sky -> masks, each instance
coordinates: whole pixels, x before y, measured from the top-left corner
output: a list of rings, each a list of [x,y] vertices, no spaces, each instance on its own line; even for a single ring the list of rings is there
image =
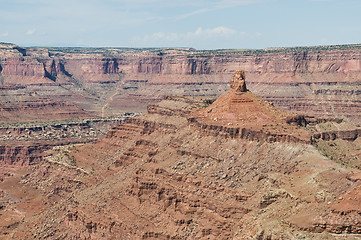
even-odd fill
[[[361,43],[361,0],[0,0],[0,42],[9,42],[25,47],[32,46],[107,47],[192,47],[198,49],[259,49],[271,47],[314,46]]]

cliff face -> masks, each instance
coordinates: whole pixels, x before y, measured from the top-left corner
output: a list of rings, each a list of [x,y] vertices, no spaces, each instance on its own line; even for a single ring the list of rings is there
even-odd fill
[[[28,123],[0,126],[0,163],[5,166],[19,166],[28,167],[43,161],[45,156],[47,156],[46,151],[55,147],[79,144],[93,142],[100,138],[107,133],[109,129],[118,125],[123,122],[126,116],[133,116],[128,114],[111,119],[96,119],[70,120],[53,122],[39,123]]]
[[[344,74],[349,73],[360,72],[361,66],[361,55],[360,50],[336,50],[332,51],[304,51],[298,52],[276,53],[242,54],[215,54],[205,55],[207,54],[198,55],[188,54],[188,56],[178,56],[170,58],[166,56],[155,58],[143,58],[138,61],[138,66],[135,70],[139,73],[164,74],[205,74],[228,73],[232,72],[240,67],[245,70],[250,81],[253,81],[252,74],[265,74],[269,73],[284,74],[290,74],[290,76],[294,76],[298,74],[313,73],[340,73]],[[348,81],[351,79],[339,79],[342,81]],[[276,79],[273,81],[282,81],[282,79]],[[327,79],[320,79],[319,81],[324,81]]]
[[[20,166],[32,164],[30,163],[40,160],[42,156],[42,152],[48,148],[41,146],[40,145],[40,148],[38,144],[34,145],[22,146],[12,146],[8,144],[6,145],[1,145],[0,148],[0,162],[2,162],[2,164],[12,165],[16,165]]]
[[[249,89],[268,101],[283,109],[304,114],[331,116],[346,118],[360,125],[360,117],[356,113],[360,106],[360,77],[361,71],[360,50],[309,51],[290,53],[272,53],[241,55],[210,55],[181,57],[170,59],[164,58],[142,60],[139,68],[132,68],[138,70],[138,74],[131,78],[141,77],[145,79],[153,80],[154,84],[169,84],[177,82],[181,84],[196,84],[190,89],[185,88],[183,95],[194,95],[215,97],[219,93],[212,91],[217,87],[221,92],[225,92],[225,74],[229,77],[232,72],[241,67],[247,72]],[[199,82],[203,85],[195,85]],[[142,76],[139,74],[149,74]]]
[[[360,116],[357,110],[361,107],[360,97],[361,61],[361,51],[359,47],[345,49],[323,50],[272,51],[246,52],[205,52],[185,50],[142,50],[125,51],[110,49],[88,51],[80,49],[69,51],[62,49],[23,49],[14,47],[0,48],[0,81],[3,87],[13,85],[20,85],[26,88],[15,93],[19,97],[33,93],[35,86],[47,86],[37,88],[36,92],[45,97],[58,102],[61,97],[90,113],[100,116],[112,115],[124,111],[144,111],[147,105],[161,100],[164,95],[198,96],[216,98],[226,91],[229,79],[236,69],[242,68],[247,72],[248,88],[264,99],[283,109],[303,113],[347,118],[355,123],[360,124]],[[2,90],[3,94],[12,95],[8,90]],[[39,99],[36,95],[32,99]],[[22,100],[17,101],[21,104]]]
[[[161,57],[151,51],[124,53],[107,53],[105,48],[103,52],[82,54],[81,50],[77,53],[62,53],[40,49],[33,49],[23,52],[16,48],[10,49],[0,49],[2,71],[5,76],[17,75],[24,76],[44,77],[45,73],[44,69],[50,73],[67,73],[76,72],[75,67],[79,67],[78,72],[98,74],[115,74],[123,71],[128,74],[135,74],[139,73],[169,75],[210,75],[220,73],[231,73],[240,67],[246,71],[250,82],[254,81],[252,74],[290,74],[294,83],[303,78],[302,74],[344,74],[346,78],[338,79],[339,82],[356,82],[351,76],[357,76],[361,69],[361,50],[357,48],[350,50],[309,50],[293,52],[228,53],[198,52],[183,51],[174,53],[170,50],[165,50]],[[286,79],[280,78],[272,80],[282,82]],[[318,82],[327,82],[328,79],[319,79]],[[315,82],[314,78],[306,82]]]

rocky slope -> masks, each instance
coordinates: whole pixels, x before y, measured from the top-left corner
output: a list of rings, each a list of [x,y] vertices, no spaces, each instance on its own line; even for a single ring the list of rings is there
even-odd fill
[[[6,124],[0,125],[0,163],[6,165],[27,166],[42,161],[46,150],[52,149],[54,147],[71,145],[83,143],[87,143],[96,141],[106,134],[109,129],[122,123],[126,117],[137,115],[135,114],[127,114],[116,118],[106,119],[89,119],[68,121],[46,122],[37,123],[15,124],[10,125]]]
[[[283,109],[299,113],[342,118],[346,118],[360,125],[360,110],[361,49],[359,45],[306,48],[260,50],[254,51],[197,51],[193,49],[108,49],[54,48],[47,49],[35,48],[24,49],[14,45],[0,44],[0,80],[1,108],[3,113],[0,120],[4,122],[40,120],[45,117],[51,120],[56,120],[89,115],[104,116],[113,115],[123,111],[144,111],[148,104],[160,101],[164,95],[175,95],[217,98],[228,90],[228,80],[237,69],[241,68],[246,71],[248,78],[248,87],[257,95]],[[41,118],[34,113],[40,109],[47,113]]]
[[[334,128],[351,130],[352,126],[336,119],[330,121],[291,114],[280,110],[249,92],[236,78],[236,82],[227,93],[214,102],[183,97],[169,97],[157,104],[149,106],[148,113],[131,119],[109,131],[106,137],[97,143],[84,145],[62,151],[75,161],[72,165],[54,161],[51,157],[27,169],[12,171],[10,167],[2,171],[1,217],[6,220],[1,223],[2,238],[15,239],[236,239],[357,239],[361,237],[361,197],[360,193],[361,175],[360,170],[333,161],[319,152],[317,142],[325,132]],[[346,138],[341,139],[360,149],[358,134],[355,139]],[[335,141],[343,134],[336,134],[334,140],[322,137],[322,141]]]

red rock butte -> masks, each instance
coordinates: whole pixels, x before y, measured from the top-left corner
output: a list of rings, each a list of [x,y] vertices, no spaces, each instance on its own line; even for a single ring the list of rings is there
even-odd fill
[[[239,133],[243,131],[253,131],[253,133],[259,135],[260,138],[272,138],[274,142],[275,138],[284,138],[299,139],[297,141],[301,141],[308,142],[310,138],[310,133],[296,125],[290,125],[288,120],[296,117],[296,115],[279,109],[273,106],[273,104],[267,102],[258,97],[246,88],[245,73],[242,69],[241,71],[236,71],[230,83],[230,88],[227,93],[218,98],[217,100],[207,107],[192,114],[192,121],[204,126],[204,125],[213,126],[223,126],[226,128],[238,129]]]

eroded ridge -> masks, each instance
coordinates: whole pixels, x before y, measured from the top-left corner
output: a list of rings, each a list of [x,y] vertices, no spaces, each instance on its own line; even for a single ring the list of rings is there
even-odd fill
[[[180,97],[168,97],[148,108],[148,113],[129,119],[109,131],[103,139],[91,144],[78,145],[65,151],[72,164],[57,164],[49,159],[32,166],[26,173],[1,172],[0,212],[6,221],[0,222],[0,236],[12,239],[169,239],[243,239],[247,238],[264,239],[357,239],[361,233],[360,202],[361,171],[356,168],[345,166],[320,153],[316,147],[304,141],[314,134],[344,128],[345,122],[334,119],[329,121],[302,116],[290,115],[261,100],[249,91],[239,93],[247,102],[231,102],[237,94],[235,89],[230,89],[229,93],[215,101]],[[301,140],[266,140],[274,136],[267,133],[282,134]],[[347,143],[358,143],[358,134],[355,140],[346,139]]]

